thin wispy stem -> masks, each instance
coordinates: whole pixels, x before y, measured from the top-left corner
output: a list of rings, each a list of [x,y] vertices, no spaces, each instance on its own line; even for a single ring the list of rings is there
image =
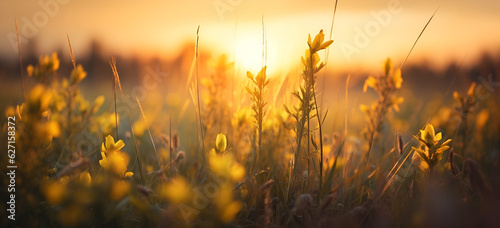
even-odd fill
[[[161,165],[158,153],[153,139],[152,134],[150,130],[150,127],[147,121],[141,104],[138,98],[136,96],[136,100],[138,104],[139,108],[141,112],[141,114],[146,125],[148,132],[152,145],[154,151],[158,162],[158,166],[160,170],[162,168]]]
[[[402,69],[404,65],[409,57],[412,51],[416,45],[418,41],[432,20],[435,14],[436,14],[439,9],[438,7],[436,10],[430,18],[422,30],[412,46],[407,56],[403,62],[400,67]]]
[[[128,106],[124,103],[131,130],[132,137],[134,145],[138,167],[141,179],[142,186],[143,184],[144,186],[144,181],[143,174],[139,157],[138,149],[136,141],[136,139],[134,131],[132,127],[132,123]],[[112,69],[114,76],[116,84],[117,84],[121,94],[122,100],[125,101],[125,99],[121,85],[118,72],[116,66],[116,58],[115,60],[114,56],[110,62],[110,65]]]
[[[200,26],[198,26],[196,35],[195,54],[196,61],[195,66],[195,73],[196,81],[195,85],[196,85],[197,105],[198,109],[198,113],[199,131],[201,139],[201,154],[202,159],[204,159],[204,155],[203,154],[205,150],[204,143],[204,135],[202,122],[201,111],[200,97],[199,86],[199,34]]]
[[[15,17],[16,34],[17,38],[18,49],[20,66],[21,76],[22,92],[23,102],[25,99],[25,83],[24,74],[22,57],[20,41],[19,31],[18,26],[17,17]]]
[[[325,90],[326,80],[326,74],[328,66],[328,63],[330,51],[330,47],[327,47],[325,54],[325,68],[324,73],[325,75],[322,80],[322,87],[321,85],[322,91],[326,91]],[[335,0],[335,3],[333,11],[332,18],[331,26],[329,36],[329,40],[332,40],[333,31],[336,13],[337,8],[338,0]],[[324,92],[320,94],[320,104],[323,105],[324,97]]]
[[[69,46],[70,55],[71,59],[74,69],[76,69],[76,62],[75,57],[73,52],[72,47],[69,36],[67,33],[67,38]]]
[[[172,141],[173,141],[172,132],[171,117],[171,113],[169,116],[169,138],[170,136],[169,145],[169,165],[171,165],[172,161],[172,148],[173,150]]]
[[[118,123],[117,105],[117,100],[116,93],[117,83],[116,78],[114,78],[113,83],[113,90],[114,98],[113,96],[114,104],[114,108],[115,126],[116,136],[117,140],[119,138]]]
[[[67,119],[70,120],[71,118],[72,112],[73,94],[73,90],[71,86],[69,87],[68,88],[68,110]],[[72,48],[72,47],[69,36],[67,33],[67,39],[69,47],[70,55],[73,65],[74,68],[72,69],[76,70],[76,62]],[[68,122],[68,126],[67,130],[68,134],[71,134],[72,124]]]

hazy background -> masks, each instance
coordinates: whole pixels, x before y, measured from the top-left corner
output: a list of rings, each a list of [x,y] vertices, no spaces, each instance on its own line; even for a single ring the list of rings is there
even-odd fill
[[[4,62],[17,62],[14,18],[17,17],[22,38],[23,52],[28,48],[36,54],[46,54],[59,49],[62,55],[68,57],[66,34],[70,36],[76,57],[88,56],[91,42],[99,42],[101,51],[107,56],[118,55],[139,58],[155,56],[164,59],[173,59],[186,49],[186,45],[195,41],[197,25],[200,25],[200,48],[216,55],[225,53],[241,67],[252,70],[262,66],[262,17],[266,28],[267,52],[267,63],[270,72],[285,72],[299,62],[305,48],[308,33],[315,34],[323,28],[328,39],[330,32],[334,1],[316,0],[312,1],[284,0],[269,1],[259,0],[214,0],[202,1],[188,0],[184,1],[154,0],[143,1],[131,0],[86,1],[76,0],[19,0],[0,2],[0,60]],[[335,41],[330,51],[329,68],[345,71],[378,68],[386,57],[392,57],[398,64],[403,61],[416,38],[434,11],[440,8],[410,57],[409,63],[425,62],[438,67],[453,61],[469,63],[486,51],[495,54],[500,51],[500,1],[488,0],[469,1],[435,0],[423,0],[419,1],[405,0],[391,1],[345,0],[339,1],[332,37]],[[375,14],[389,11],[391,3],[399,10],[380,20]],[[367,34],[368,40],[362,39],[361,45],[355,45],[360,33]],[[347,50],[356,51],[349,54]]]

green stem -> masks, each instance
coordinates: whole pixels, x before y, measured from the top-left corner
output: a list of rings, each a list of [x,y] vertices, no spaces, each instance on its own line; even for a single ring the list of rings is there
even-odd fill
[[[316,115],[319,126],[320,147],[320,162],[319,166],[320,170],[319,169],[320,174],[319,181],[319,191],[317,199],[318,204],[320,200],[322,195],[322,186],[323,178],[322,180],[323,172],[323,147],[322,126],[319,109],[318,107],[315,88],[314,77],[314,69],[312,65],[313,53],[310,53],[310,61],[311,65],[309,71],[310,69],[310,79],[313,98],[316,111]]]

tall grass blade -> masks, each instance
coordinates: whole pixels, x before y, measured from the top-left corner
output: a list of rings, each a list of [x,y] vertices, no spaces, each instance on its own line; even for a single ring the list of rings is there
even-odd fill
[[[438,8],[429,19],[428,21],[422,30],[412,46],[408,54],[403,62],[400,67],[402,69],[404,65],[409,57],[412,51],[416,45],[418,41],[433,18],[439,9],[440,8]]]
[[[153,139],[152,134],[150,130],[150,127],[145,116],[142,106],[138,98],[136,96],[136,100],[138,104],[142,116],[144,121],[145,121],[146,127],[151,141],[153,149],[155,153],[158,163],[158,168],[160,169],[162,168],[161,165],[157,149],[156,148],[155,143]]]
[[[22,93],[23,101],[24,101],[26,97],[25,92],[25,82],[23,65],[21,49],[19,31],[18,26],[17,17],[15,17],[15,21],[16,33],[18,49],[20,66],[21,78],[22,89]]]
[[[136,139],[134,131],[132,127],[132,123],[128,106],[124,103],[131,130],[132,138],[134,145],[136,156],[138,167],[140,173],[141,181],[142,185],[144,185],[144,179],[141,165],[141,161],[139,157],[138,149],[136,141]],[[110,62],[110,65],[112,69],[114,76],[116,84],[117,84],[121,94],[122,100],[125,101],[125,99],[121,85],[118,72],[116,66],[116,58],[115,60],[114,56]]]

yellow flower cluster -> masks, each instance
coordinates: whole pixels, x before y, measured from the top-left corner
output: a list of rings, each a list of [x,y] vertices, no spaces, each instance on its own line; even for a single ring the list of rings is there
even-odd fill
[[[93,132],[99,132],[105,135],[107,134],[111,134],[115,126],[116,122],[116,120],[118,120],[118,124],[120,124],[120,118],[115,119],[115,114],[113,113],[104,113],[102,114],[97,116],[93,119],[91,124],[90,129]]]
[[[37,136],[36,138],[41,141],[46,143],[50,142],[53,138],[58,138],[61,134],[60,124],[56,121],[52,120],[50,121],[36,124],[35,127],[35,131]]]
[[[58,58],[57,53],[54,52],[50,57],[48,55],[42,56],[39,57],[39,63],[37,66],[29,65],[28,66],[26,70],[29,77],[33,76],[42,82],[46,82],[46,77],[48,74],[56,72],[59,68],[60,64],[60,62]]]
[[[233,199],[233,190],[232,186],[228,185],[224,185],[221,190],[219,194],[215,197],[214,202],[216,206],[218,216],[221,221],[226,224],[232,221],[240,211],[242,209],[243,205],[240,201],[234,200]]]
[[[42,185],[42,191],[45,197],[45,198],[50,205],[59,205],[63,200],[66,195],[66,190],[68,182],[68,177],[65,177],[58,180],[49,180]]]
[[[385,104],[397,111],[399,111],[399,107],[398,105],[404,101],[404,97],[399,97],[391,96],[393,92],[400,89],[403,81],[400,68],[393,69],[392,62],[389,57],[384,64],[384,68],[385,74],[379,77],[369,76],[366,80],[363,87],[363,91],[366,92],[368,87],[372,88],[379,93],[382,98],[387,98],[383,100]],[[363,105],[359,107],[362,111],[368,113],[370,110],[369,106]],[[372,110],[374,107],[372,105]]]
[[[311,43],[311,37],[309,33],[308,40],[308,44],[309,48],[305,50],[305,54],[301,59],[302,62],[306,68],[306,70],[311,68],[314,69],[313,74],[317,72],[322,69],[325,65],[325,63],[321,63],[318,67],[318,64],[320,60],[320,58],[317,52],[326,48],[333,43],[333,40],[329,40],[325,42],[322,41],[324,41],[324,37],[323,30],[321,30],[315,37],[313,41]]]
[[[22,104],[22,113],[23,118],[26,116],[33,116],[33,117],[41,115],[43,112],[47,111],[53,100],[53,95],[52,91],[41,84],[39,84],[32,88],[27,98],[26,104]]]
[[[263,88],[269,83],[269,79],[267,79],[266,71],[267,67],[268,66],[264,66],[258,73],[255,77],[250,71],[247,71],[247,78],[248,78],[253,81],[258,88]],[[252,94],[251,92],[248,93]],[[248,88],[247,90],[249,90]]]
[[[215,144],[216,148],[211,150],[208,157],[209,168],[214,174],[218,175],[222,174],[229,175],[230,179],[233,183],[239,183],[245,178],[245,168],[235,160],[231,153],[225,153],[217,154],[215,150],[225,152],[227,145],[227,141],[226,136],[222,133],[217,135]],[[241,202],[233,199],[233,185],[229,184],[222,184],[220,192],[214,199],[214,202],[216,206],[219,219],[224,223],[228,223],[233,220],[242,207],[243,206]]]
[[[227,146],[227,137],[222,133],[216,135],[215,146],[208,154],[208,163],[210,171],[214,174],[213,177],[216,178],[219,176],[227,176],[227,183],[217,182],[218,193],[210,198],[211,201],[215,207],[215,213],[220,221],[226,224],[232,221],[240,211],[244,205],[239,201],[234,199],[234,183],[238,183],[242,181],[245,176],[245,168],[234,160],[233,155],[229,153],[225,153]],[[189,184],[185,178],[181,176],[174,176],[167,182],[159,184],[157,188],[158,196],[163,199],[175,205],[187,204],[196,199],[196,194],[204,194],[200,191],[194,191],[190,188]],[[206,197],[205,194],[201,197]]]
[[[226,136],[222,133],[218,133],[216,137],[216,141],[215,144],[217,151],[221,153],[225,151],[227,146],[227,141]]]
[[[233,128],[239,129],[246,125],[249,125],[250,121],[251,112],[248,108],[242,107],[242,108],[235,110],[234,115],[233,113],[233,118],[231,119],[231,123]]]
[[[102,158],[99,163],[104,169],[112,173],[121,177],[128,177],[133,176],[133,172],[127,172],[127,166],[129,162],[129,155],[122,151],[121,150],[125,145],[121,139],[115,143],[114,138],[110,135],[108,135],[105,140],[105,143],[102,143],[101,150],[101,154]]]
[[[308,45],[311,52],[312,53],[316,53],[316,52],[326,48],[333,43],[333,40],[331,40],[324,42],[324,37],[323,30],[320,30],[320,31],[315,37],[312,43],[311,41],[311,37],[309,33],[308,40]]]
[[[73,69],[71,73],[70,78],[71,85],[73,85],[77,84],[81,81],[87,76],[87,72],[84,70],[82,65],[80,64],[78,64],[76,68]]]
[[[192,194],[189,189],[189,183],[181,176],[176,176],[172,178],[171,178],[169,182],[160,184],[158,188],[158,192],[160,197],[174,204],[178,204],[187,202],[191,199],[192,195]]]
[[[454,91],[453,96],[456,102],[456,106],[455,107],[456,111],[460,114],[462,118],[467,118],[470,114],[474,113],[477,108],[478,102],[478,100],[475,93],[476,88],[476,84],[477,83],[473,82],[466,92],[465,96],[462,96],[461,94],[456,91]]]
[[[448,145],[451,141],[451,138],[443,142],[439,142],[442,140],[442,133],[440,132],[436,134],[433,125],[427,124],[424,130],[420,130],[420,137],[415,137],[421,144],[419,148],[412,147],[415,152],[412,158],[415,166],[416,166],[425,172],[429,172],[431,170],[441,161],[443,152],[450,148]]]
[[[216,173],[225,173],[229,174],[232,181],[236,182],[240,182],[245,176],[245,168],[240,164],[236,162],[232,154],[228,153],[222,153],[226,151],[227,141],[226,137],[223,133],[219,133],[216,138],[216,148],[211,150],[208,157],[209,166],[212,172]]]
[[[240,164],[235,161],[233,156],[231,154],[217,155],[213,149],[209,155],[209,165],[211,170],[215,173],[228,173],[232,181],[237,182],[238,182],[242,181],[245,176],[245,168]]]
[[[253,89],[248,86],[245,87],[246,92],[251,95],[250,98],[253,102],[252,107],[253,112],[254,110],[254,116],[256,123],[261,125],[263,117],[265,114],[264,107],[266,104],[264,101],[263,93],[264,89],[271,81],[267,78],[266,72],[267,66],[264,66],[258,73],[255,77],[251,72],[247,71],[247,76],[254,84]]]

